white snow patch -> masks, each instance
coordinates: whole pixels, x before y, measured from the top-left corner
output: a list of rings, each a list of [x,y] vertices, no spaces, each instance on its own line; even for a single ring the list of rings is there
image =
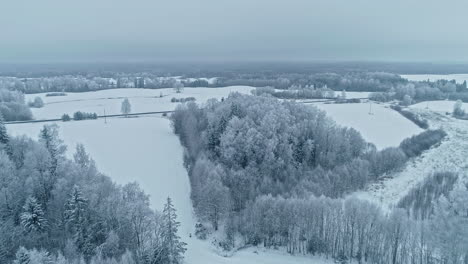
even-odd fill
[[[340,125],[351,127],[360,132],[366,141],[374,143],[379,150],[387,147],[396,147],[406,138],[421,132],[423,130],[397,112],[382,104],[368,103],[352,103],[348,104],[313,104],[323,110]]]

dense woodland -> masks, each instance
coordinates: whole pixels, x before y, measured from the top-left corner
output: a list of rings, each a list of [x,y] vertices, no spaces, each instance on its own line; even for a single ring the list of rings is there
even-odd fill
[[[341,199],[347,194],[360,189],[402,167],[408,159],[418,156],[421,152],[440,142],[446,136],[442,130],[429,130],[406,140],[398,148],[389,148],[378,151],[372,144],[365,142],[357,131],[338,126],[321,111],[315,108],[289,102],[281,102],[270,97],[234,94],[221,102],[212,99],[202,109],[194,103],[182,104],[172,116],[174,130],[186,148],[185,159],[192,186],[192,199],[198,216],[216,231],[222,224],[225,239],[218,244],[227,250],[246,245],[262,245],[269,247],[282,248],[292,253],[318,253],[344,261],[351,259],[373,263],[465,263],[468,259],[468,253],[462,245],[444,248],[442,238],[429,238],[428,230],[449,214],[456,214],[459,226],[453,227],[452,232],[467,225],[468,210],[456,199],[464,199],[468,191],[466,185],[457,182],[460,196],[448,198],[422,222],[410,216],[402,209],[396,209],[389,216],[370,204],[357,200]],[[437,203],[443,198],[435,194],[430,202]],[[452,203],[456,203],[466,211],[455,210]]]
[[[41,130],[38,142],[26,137],[9,137],[4,124],[0,123],[0,263],[31,264],[87,264],[175,263],[181,263],[185,247],[177,235],[178,222],[172,202],[169,197],[162,212],[153,211],[149,205],[149,198],[136,183],[130,183],[123,186],[118,185],[97,171],[95,164],[82,145],[77,146],[72,161],[65,157],[66,148],[58,136],[57,127],[53,125],[47,125]]]

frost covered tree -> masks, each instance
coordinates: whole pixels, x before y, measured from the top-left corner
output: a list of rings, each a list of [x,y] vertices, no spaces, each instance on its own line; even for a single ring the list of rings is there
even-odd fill
[[[175,92],[177,93],[181,93],[183,91],[184,87],[183,83],[179,82],[181,81],[176,81],[178,82],[175,82],[174,87]]]
[[[183,255],[186,250],[186,243],[182,242],[177,234],[180,224],[177,220],[176,210],[173,205],[170,197],[168,197],[162,214],[162,237],[163,245],[162,254],[163,258],[161,263],[168,264],[177,264],[182,263],[183,259]]]
[[[223,185],[220,175],[216,169],[212,171],[211,175],[207,177],[206,182],[205,181],[202,188],[200,191],[200,196],[198,199],[198,213],[204,220],[208,220],[212,225],[215,230],[218,230],[219,224],[225,213],[229,211],[229,189]]]
[[[455,104],[454,103],[453,115],[456,117],[463,117],[465,114],[465,112],[462,107],[463,105],[462,101],[461,100],[457,100]]]
[[[76,164],[79,165],[80,173],[84,176],[85,176],[89,178],[96,174],[96,170],[97,171],[95,162],[86,151],[86,150],[83,144],[77,144],[75,153],[73,154],[73,158]]]
[[[122,102],[121,107],[121,113],[125,115],[126,116],[128,116],[129,113],[131,113],[131,105],[128,99],[129,98],[125,98]]]
[[[44,212],[39,202],[33,197],[29,197],[26,201],[23,207],[23,211],[20,216],[22,227],[28,232],[34,231],[37,232],[43,232],[47,226],[47,221],[44,216]]]
[[[409,106],[412,102],[412,99],[410,95],[406,94],[407,95],[404,95],[402,104],[405,106]]]
[[[35,108],[42,108],[44,105],[44,103],[41,97],[36,96],[33,101],[28,103],[29,106]]]
[[[83,225],[85,220],[85,215],[87,208],[88,201],[84,197],[79,187],[75,185],[72,190],[70,196],[65,205],[65,211],[64,213],[65,219],[70,228],[76,232],[79,232]]]
[[[6,129],[2,115],[0,114],[0,150],[3,149],[10,157],[12,153],[12,150],[9,141],[10,141],[9,136]]]
[[[27,249],[23,247],[20,247],[16,253],[16,258],[13,263],[16,264],[30,264],[30,262],[31,262],[29,253]]]

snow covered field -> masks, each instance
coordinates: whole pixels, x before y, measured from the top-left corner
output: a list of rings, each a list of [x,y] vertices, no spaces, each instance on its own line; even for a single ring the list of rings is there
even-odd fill
[[[378,149],[382,149],[386,147],[398,146],[403,139],[422,132],[422,129],[395,111],[380,104],[372,103],[371,107],[369,103],[359,103],[355,104],[313,104],[323,110],[340,125],[351,127],[355,129],[361,133],[365,140],[375,144]],[[372,110],[371,114],[368,113]]]
[[[132,108],[132,112],[146,112],[174,110],[178,103],[171,103],[172,98],[178,98],[195,97],[197,102],[202,103],[211,98],[219,98],[226,97],[232,92],[249,93],[254,87],[244,86],[230,86],[232,87],[212,88],[185,88],[182,93],[176,93],[172,88],[160,89],[137,89],[133,88],[102,90],[93,92],[73,93],[67,93],[67,96],[58,96],[46,97],[45,93],[37,94],[30,94],[26,95],[26,101],[31,101],[37,96],[41,97],[45,104],[43,108],[32,108],[34,119],[48,119],[59,118],[66,113],[72,116],[74,112],[79,111],[96,113],[103,116],[105,110],[106,114],[121,114],[121,101],[125,98],[129,98]],[[159,97],[162,93],[163,97]]]
[[[454,108],[455,102],[456,101],[443,100],[445,101],[429,101],[423,102],[416,104],[410,106],[410,108],[419,109],[426,109],[426,108],[433,111],[446,113],[447,112],[452,112]],[[466,111],[468,111],[468,103],[462,103],[462,108]]]
[[[456,80],[457,83],[463,83],[464,81],[468,81],[468,74],[450,74],[446,75],[428,74],[415,74],[413,75],[399,75],[403,78],[407,79],[411,81],[428,81],[426,80],[435,81],[444,79],[447,80]]]
[[[58,122],[60,136],[68,147],[67,155],[71,157],[77,143],[83,143],[90,154],[96,162],[99,170],[112,178],[118,183],[123,184],[136,180],[149,196],[151,203],[154,208],[161,210],[167,196],[172,198],[178,214],[178,219],[181,223],[180,233],[182,240],[188,244],[185,256],[185,262],[189,264],[203,264],[207,263],[222,264],[252,264],[315,263],[319,264],[332,263],[334,261],[312,256],[292,256],[282,252],[270,250],[251,248],[245,249],[235,253],[232,257],[225,257],[218,255],[210,242],[199,240],[189,234],[194,234],[195,219],[190,198],[190,186],[188,176],[183,164],[183,149],[177,136],[173,134],[169,120],[158,115],[153,115],[135,118],[109,118],[105,124],[103,119],[74,122]],[[91,111],[104,105],[110,109],[120,112],[121,97],[129,97],[134,111],[145,111],[136,109],[149,109],[147,111],[156,111],[144,100],[158,100],[147,96],[159,96],[160,90],[132,89],[117,89],[97,92],[70,94],[65,97],[44,97],[47,103],[45,107],[34,112],[41,114],[35,118],[57,117],[56,112]],[[174,95],[172,89],[165,90],[172,95],[164,98],[196,96],[198,101],[205,100],[209,98],[227,96],[230,91],[250,92],[251,87],[232,87],[219,90],[215,88],[187,88],[182,94]],[[7,124],[8,132],[13,135],[27,135],[36,139],[44,123]],[[175,103],[165,103],[166,106],[175,107]],[[33,98],[38,95],[28,95]]]

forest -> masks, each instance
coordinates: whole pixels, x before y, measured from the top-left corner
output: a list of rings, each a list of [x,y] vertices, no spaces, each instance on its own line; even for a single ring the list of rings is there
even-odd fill
[[[71,160],[65,157],[66,147],[60,139],[56,125],[45,125],[41,130],[38,142],[26,137],[9,137],[4,124],[0,121],[0,263],[31,264],[85,264],[178,263],[182,261],[186,243],[181,241],[177,233],[179,225],[173,203],[169,197],[162,211],[155,211],[150,208],[148,197],[136,182],[120,186],[97,170],[95,163],[83,146],[78,144]]]
[[[6,122],[7,121],[28,120],[32,119],[32,113],[28,106],[25,102],[24,94],[19,91],[12,91],[5,89],[0,89],[0,114]]]
[[[450,215],[455,215],[451,233],[467,226],[468,211],[462,202],[468,191],[466,183],[451,184],[447,188],[457,188],[457,192],[452,192],[447,196],[434,195],[428,198],[431,204],[438,205],[425,220],[419,220],[403,209],[394,209],[390,214],[364,201],[346,198],[349,194],[398,170],[411,158],[417,157],[423,151],[439,143],[447,135],[441,130],[427,130],[402,142],[400,146],[379,150],[364,140],[357,131],[339,126],[317,108],[289,102],[281,102],[268,96],[253,96],[233,94],[223,101],[211,100],[202,107],[192,102],[180,105],[172,115],[173,129],[186,149],[185,161],[192,187],[192,200],[197,214],[207,225],[207,230],[223,230],[225,239],[219,242],[220,247],[230,250],[247,245],[261,245],[285,250],[291,253],[306,253],[319,254],[342,261],[354,260],[370,263],[463,263],[468,260],[467,242],[460,233],[456,247],[446,247],[447,230],[441,228],[440,222]]]

